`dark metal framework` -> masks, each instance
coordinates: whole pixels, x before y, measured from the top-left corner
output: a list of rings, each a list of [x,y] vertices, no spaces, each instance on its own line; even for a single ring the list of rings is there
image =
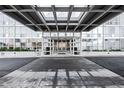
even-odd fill
[[[76,32],[85,31],[89,31],[100,25],[105,22],[118,15],[123,12],[124,12],[124,5],[88,5],[85,7],[76,7],[73,5],[68,6],[70,7],[56,7],[55,5],[51,5],[51,7],[43,7],[35,5],[0,5],[0,11],[11,17],[25,25],[30,28],[36,31],[67,31]],[[57,14],[57,12],[68,12],[67,20],[59,20]],[[54,20],[46,20],[44,14],[43,16],[42,12],[52,12],[54,17]],[[81,15],[79,19],[75,20],[71,20],[71,17],[73,12],[81,12],[82,15]]]

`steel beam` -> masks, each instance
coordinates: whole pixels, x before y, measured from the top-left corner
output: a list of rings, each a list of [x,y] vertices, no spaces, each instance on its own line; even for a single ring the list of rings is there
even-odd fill
[[[57,24],[55,23],[45,23],[49,26],[55,26]],[[67,24],[68,23],[58,23],[58,26],[66,26]],[[68,25],[71,26],[75,26],[79,24],[77,23],[69,23]],[[45,24],[35,24],[38,26],[45,26]],[[88,24],[80,24],[80,26],[86,26],[90,24]],[[32,24],[26,24],[24,25],[31,26],[35,26]],[[91,24],[91,26],[98,26],[98,24]]]
[[[50,29],[47,24],[45,19],[41,12],[37,11],[33,6],[31,6],[32,8],[39,17],[41,20],[41,22],[42,20],[48,30],[49,32],[50,30]],[[39,13],[39,14],[38,15],[38,13]]]
[[[36,27],[41,31],[44,31],[42,29],[35,24],[27,17],[22,13],[15,7],[13,5],[9,5],[14,9],[22,16],[32,24]]]
[[[97,20],[103,16],[110,10],[114,7],[116,6],[114,5],[113,5],[109,7],[106,11],[102,13],[91,22],[90,23],[90,24],[83,28],[82,31],[83,31],[92,24]]]
[[[74,7],[73,11],[71,12],[105,12],[107,10],[101,9],[95,9],[90,11],[87,9],[83,9],[85,10],[80,9],[79,11],[75,11],[74,9],[76,8]],[[16,10],[12,9],[2,9],[4,10],[0,10],[0,12],[18,12]],[[35,9],[34,11],[33,9],[21,9],[18,11],[23,12],[35,12]],[[113,9],[108,11],[109,12],[116,12],[114,13],[119,12],[124,12],[124,10],[122,9]],[[35,8],[36,10],[36,12],[37,11],[42,12],[52,12],[52,10],[50,11],[40,10]],[[61,11],[57,10],[57,12],[69,12],[66,10],[62,10],[64,11],[59,10]],[[61,8],[63,8],[62,6]],[[80,6],[79,8],[81,8]]]
[[[2,9],[4,10],[0,10],[0,12],[18,12],[14,9]],[[18,11],[23,12],[36,12],[32,9],[21,9]]]
[[[67,12],[71,9],[69,7],[56,7],[56,12]],[[36,9],[39,11],[50,12],[54,11],[50,8],[52,7],[38,7]],[[74,10],[72,11],[79,12],[80,12],[88,10],[87,7],[74,7]]]
[[[41,31],[42,29],[44,30],[53,31],[57,29],[58,32],[58,30],[63,31],[63,30],[65,31],[63,27],[61,26],[66,26],[66,30],[72,31],[72,28],[69,29],[70,25],[71,27],[75,26],[74,32],[75,31],[86,30],[88,31],[93,28],[97,26],[99,26],[99,24],[103,22],[100,21],[109,20],[110,16],[111,18],[115,17],[111,15],[114,15],[119,14],[123,12],[124,12],[123,8],[119,8],[122,7],[124,7],[123,5],[115,6],[114,8],[108,9],[111,6],[99,6],[101,5],[97,6],[97,5],[87,7],[74,7],[74,5],[72,11],[70,7],[56,7],[53,5],[50,7],[42,7],[36,6],[28,7],[32,5],[26,5],[28,6],[24,9],[20,6],[19,10],[16,6],[10,6],[14,9],[6,9],[7,7],[2,6],[1,11],[6,14],[7,14],[13,18],[21,20],[20,22],[35,30],[36,28]],[[59,12],[57,11],[62,12],[68,12],[68,16],[66,20],[58,20],[57,17],[56,12]],[[82,16],[79,18],[79,22],[78,20],[70,20],[71,14],[73,12],[82,12]],[[48,21],[42,13],[43,12],[53,12],[54,18],[55,20],[48,19]],[[40,21],[37,20],[35,22],[35,18],[33,16],[36,12],[38,17],[43,23],[40,24]],[[62,27],[60,30],[59,27]],[[31,8],[30,9],[26,9],[27,8]],[[51,25],[51,29],[49,28]],[[81,27],[82,25],[84,27]],[[40,27],[42,26],[43,28]],[[80,26],[81,28],[79,29]],[[93,7],[95,6],[95,8]],[[38,21],[38,23],[36,22]],[[56,29],[55,27],[56,25]],[[85,20],[86,19],[88,20]]]
[[[55,8],[55,5],[53,5],[51,6],[53,13],[56,25],[57,31],[60,29],[58,29],[57,16]]]
[[[68,13],[67,23],[66,28],[66,32],[68,29],[68,27],[72,13],[74,6],[75,5],[70,5],[70,9]]]
[[[93,6],[89,9],[89,12],[87,12],[87,14],[85,15],[85,12],[82,15],[77,26],[75,27],[74,31],[76,31],[77,29],[80,26],[81,23],[87,16],[91,10],[94,8],[95,6]],[[85,16],[84,15],[85,15]]]

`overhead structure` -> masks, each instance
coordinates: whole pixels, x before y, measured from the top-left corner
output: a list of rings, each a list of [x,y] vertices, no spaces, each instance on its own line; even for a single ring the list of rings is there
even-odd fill
[[[25,25],[30,28],[36,31],[68,31],[72,32],[77,31],[75,32],[85,31],[89,31],[100,25],[118,15],[123,12],[124,12],[124,5],[87,5],[77,6],[73,5],[67,6],[60,6],[54,5],[48,6],[30,5],[0,5],[0,11],[11,17]]]
[[[57,15],[55,9],[55,5],[53,5],[51,6],[54,18],[56,26],[57,32],[59,30],[57,20]]]

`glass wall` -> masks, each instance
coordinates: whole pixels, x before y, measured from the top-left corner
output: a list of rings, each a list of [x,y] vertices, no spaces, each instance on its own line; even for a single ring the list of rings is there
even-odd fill
[[[40,51],[42,47],[42,32],[36,32],[32,30],[18,22],[13,19],[2,13],[0,13],[0,51]]]
[[[74,43],[78,50],[77,51],[85,51],[123,51],[124,49],[124,13],[123,13],[116,17],[103,24],[96,28],[91,31],[87,32],[82,32],[82,36],[80,38],[80,33],[74,33],[74,37],[72,32],[67,32],[65,35],[65,32],[61,33],[63,32],[57,33],[59,32],[52,32],[51,35],[48,31],[48,33],[44,32],[45,33],[40,32],[36,32],[18,22],[14,20],[6,15],[2,13],[0,13],[0,51],[43,51],[45,47],[53,45],[48,42],[54,37],[55,38],[60,37],[60,38],[64,37],[69,38],[73,38],[76,43]],[[42,48],[43,46],[44,48]]]
[[[124,41],[123,43],[124,39],[124,13],[120,14],[119,16],[115,17],[112,19],[103,24],[89,32],[82,32],[82,51],[109,51],[107,50],[112,51],[123,51],[124,47]]]

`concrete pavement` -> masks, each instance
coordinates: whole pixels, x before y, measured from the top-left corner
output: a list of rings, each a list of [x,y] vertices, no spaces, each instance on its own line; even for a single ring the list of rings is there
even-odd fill
[[[99,88],[118,87],[116,88],[124,87],[124,78],[117,74],[105,68],[100,66],[93,62],[85,58],[79,58],[81,57],[76,58],[70,57],[64,58],[60,57],[56,58],[41,58],[37,59],[26,65],[1,78],[0,79],[0,87],[10,87],[8,88],[15,87],[21,88],[20,87],[26,88],[28,87],[39,88],[37,87],[44,88],[78,88],[84,88],[101,87]]]

